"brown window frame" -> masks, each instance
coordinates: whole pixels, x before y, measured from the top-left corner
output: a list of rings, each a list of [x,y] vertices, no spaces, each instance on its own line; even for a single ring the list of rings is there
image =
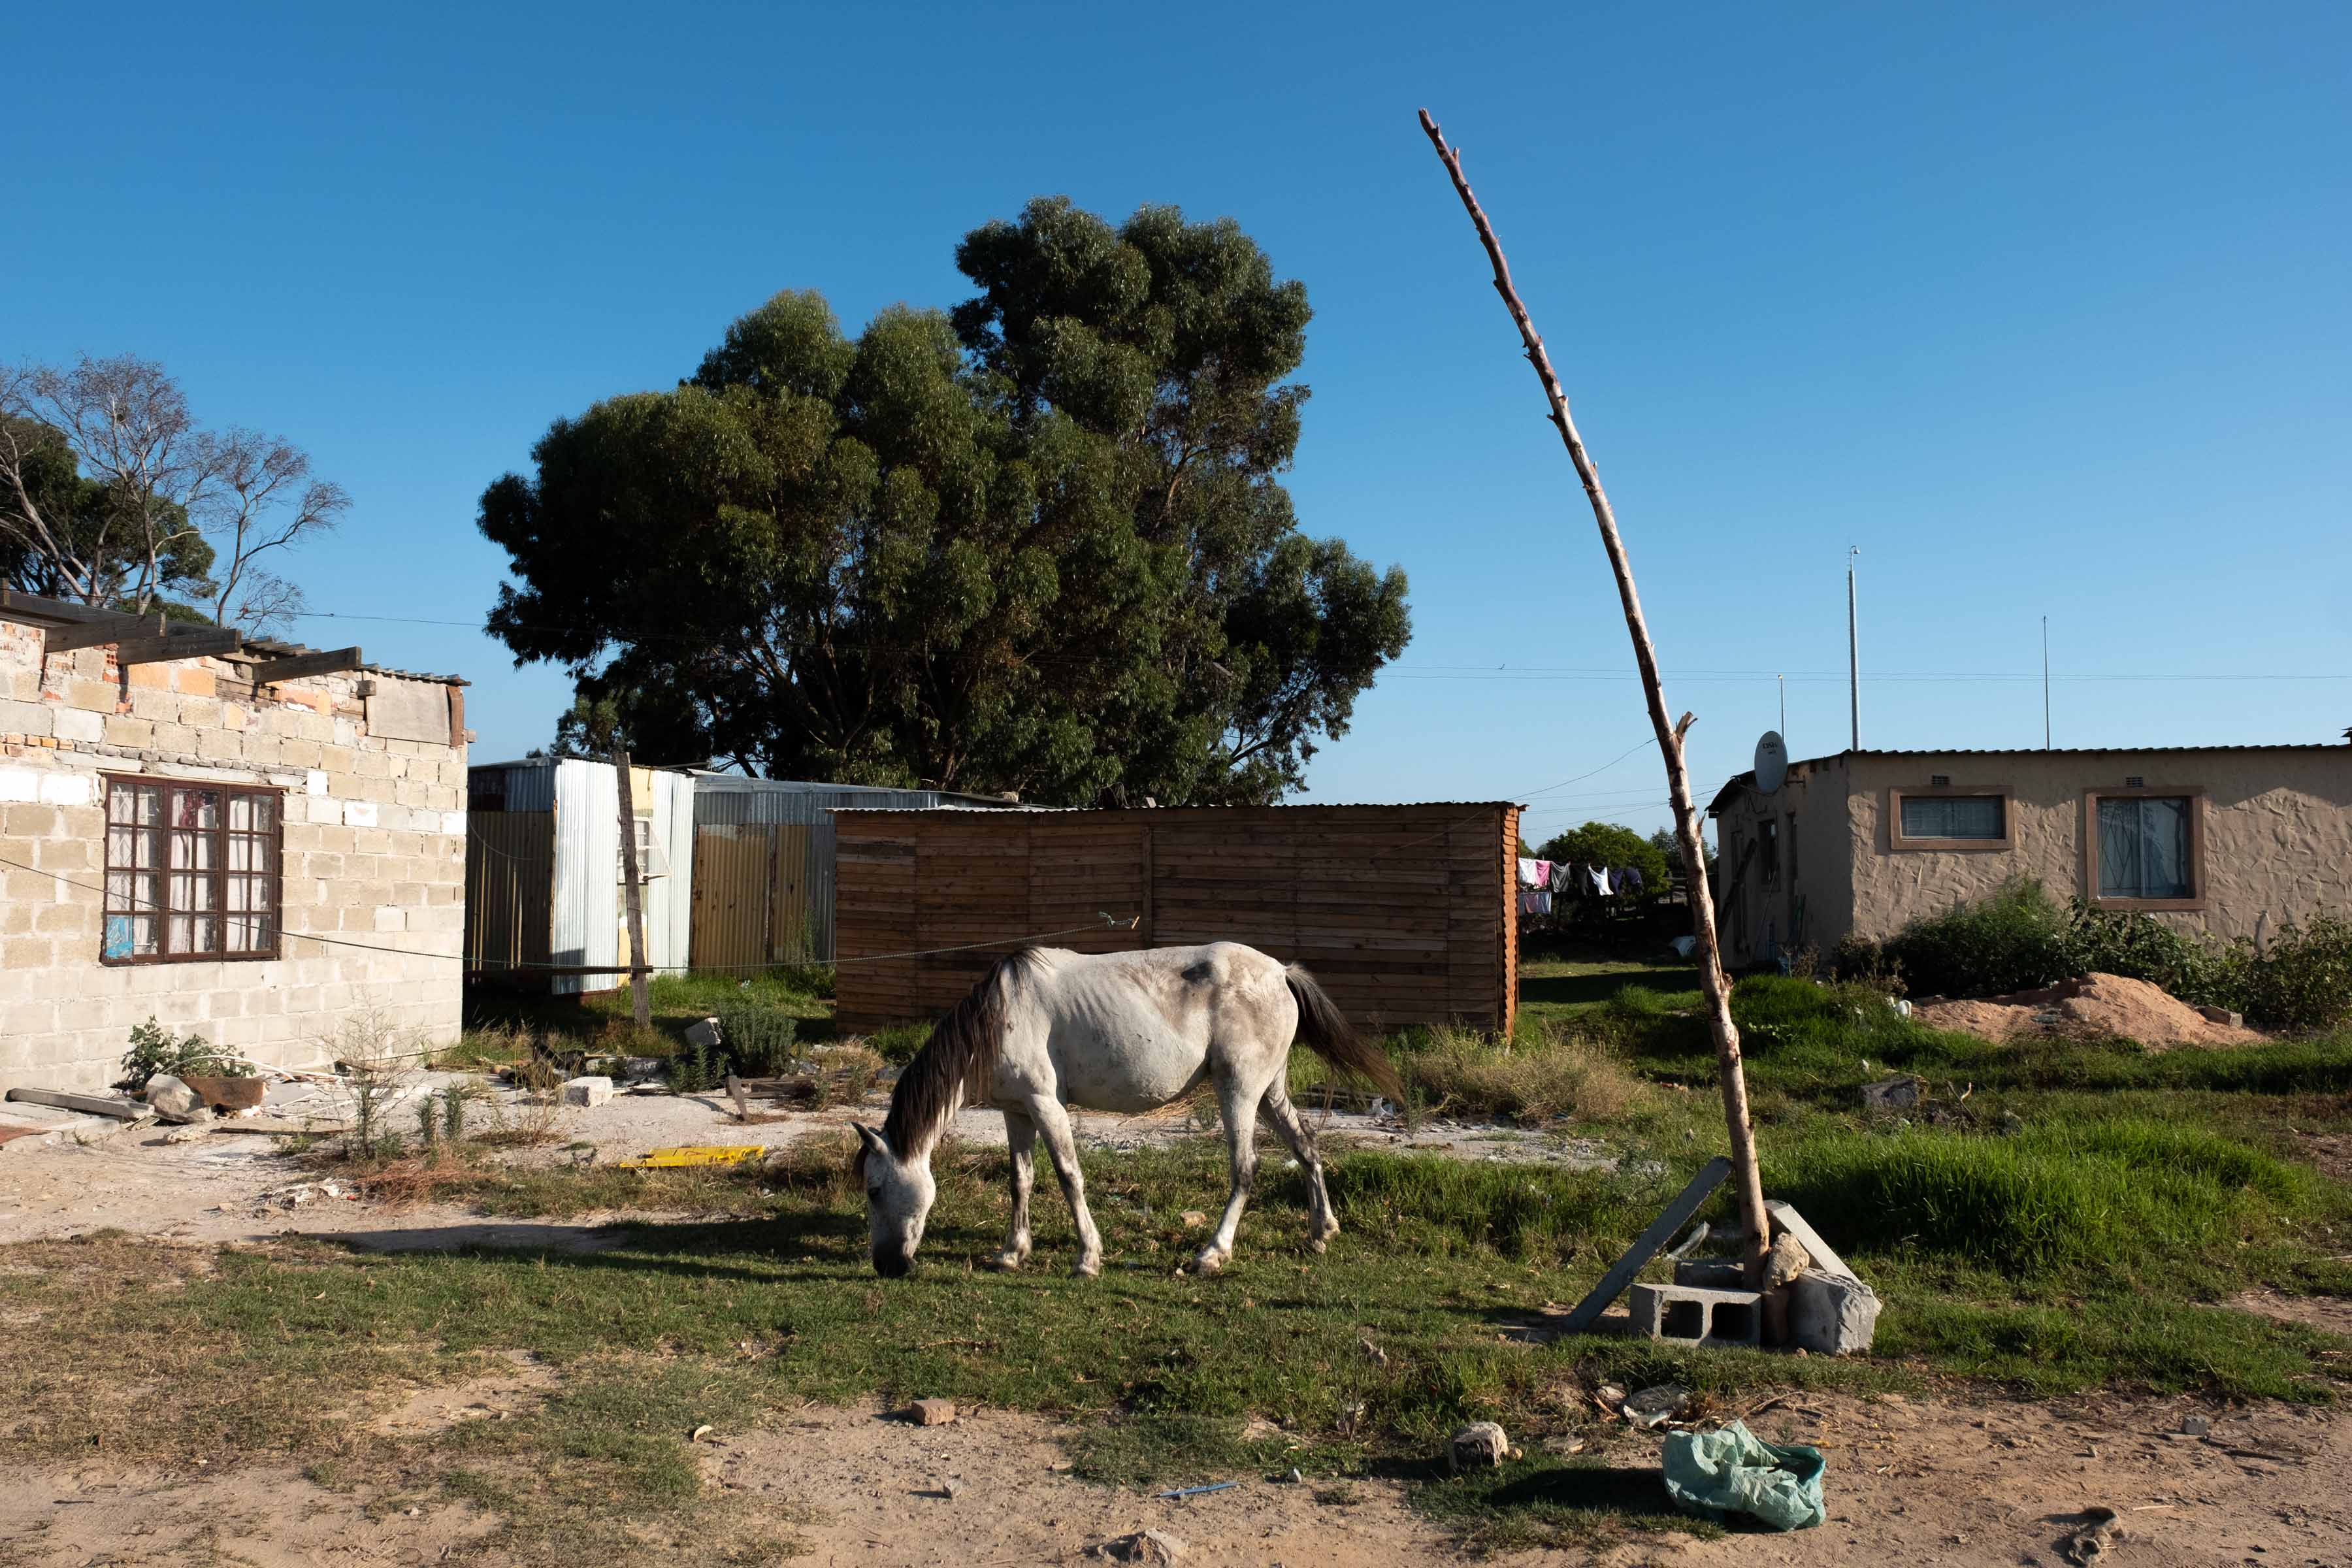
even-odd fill
[[[288,793],[283,789],[147,774],[128,775],[102,773],[105,791],[102,800],[100,963],[109,966],[191,963],[269,962],[281,957],[284,912],[284,832]],[[270,804],[271,867],[266,874],[271,888],[266,948],[231,950],[226,946],[234,911],[227,907],[230,879],[250,874],[229,870],[230,800],[237,796],[266,798]],[[220,796],[219,825],[211,830],[215,851],[210,873],[215,900],[210,910],[179,910],[171,905],[172,879],[176,874],[170,866],[170,835],[178,830],[172,827],[174,795],[181,793],[215,793]],[[117,867],[112,858],[116,823],[112,793],[117,789],[162,791],[164,802],[160,822],[142,830],[154,836],[153,865],[142,869],[156,878],[164,901],[146,909],[115,909],[110,879],[118,872],[139,876],[142,867]],[[110,917],[151,912],[156,920],[156,952],[109,955],[105,927]],[[217,951],[170,952],[172,918],[175,914],[202,914],[215,920],[224,946]]]
[[[2201,785],[2158,785],[2085,789],[2083,798],[2083,888],[2085,903],[2101,910],[2158,911],[2196,911],[2207,909],[2205,807],[2206,787]],[[2186,899],[2149,899],[2103,896],[2099,891],[2098,804],[2108,798],[2172,798],[2189,801],[2189,868],[2191,894]]]
[[[1942,785],[1891,786],[1885,791],[1889,852],[2007,852],[2017,847],[2013,787],[2003,784],[1977,785]],[[1997,838],[1966,838],[1907,837],[1902,829],[1902,805],[1909,798],[1973,798],[1996,797],[2001,802],[2002,835]]]

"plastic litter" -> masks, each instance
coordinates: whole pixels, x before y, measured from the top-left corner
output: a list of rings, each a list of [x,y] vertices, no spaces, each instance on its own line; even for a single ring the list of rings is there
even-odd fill
[[[1664,1441],[1662,1462],[1665,1487],[1678,1508],[1718,1523],[1728,1522],[1731,1515],[1751,1516],[1784,1531],[1819,1526],[1826,1517],[1822,1485],[1826,1462],[1818,1449],[1809,1446],[1768,1444],[1758,1439],[1737,1419],[1714,1433],[1672,1433]]]
[[[1643,1390],[1622,1401],[1622,1414],[1631,1424],[1646,1428],[1654,1428],[1676,1417],[1689,1405],[1690,1391],[1679,1384],[1664,1384]]]

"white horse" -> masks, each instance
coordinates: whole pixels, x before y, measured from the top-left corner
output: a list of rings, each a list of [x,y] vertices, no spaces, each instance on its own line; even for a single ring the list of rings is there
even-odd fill
[[[929,1157],[948,1122],[963,1102],[993,1105],[1004,1114],[1011,1159],[1012,1219],[998,1268],[1018,1269],[1031,1253],[1030,1212],[1034,1144],[1041,1135],[1071,1207],[1081,1247],[1075,1272],[1090,1278],[1101,1269],[1101,1241],[1088,1209],[1066,1106],[1129,1113],[1165,1106],[1213,1078],[1231,1153],[1232,1191],[1220,1224],[1196,1258],[1200,1272],[1214,1272],[1229,1258],[1254,1176],[1255,1117],[1263,1110],[1308,1173],[1311,1247],[1318,1253],[1339,1230],[1312,1135],[1286,1093],[1288,1052],[1297,1037],[1334,1066],[1364,1078],[1402,1103],[1404,1088],[1383,1054],[1360,1038],[1308,973],[1239,943],[1218,944],[1089,955],[1056,949],[1025,949],[1003,960],[943,1018],[898,1081],[884,1127],[859,1126],[858,1173],[867,1192],[873,1266],[887,1278],[909,1272],[936,1194]]]

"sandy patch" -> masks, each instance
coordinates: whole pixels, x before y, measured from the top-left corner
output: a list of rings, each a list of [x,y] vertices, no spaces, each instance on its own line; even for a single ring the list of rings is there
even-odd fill
[[[1995,1041],[2040,1033],[2088,1038],[2123,1037],[2156,1048],[2175,1045],[2221,1046],[2257,1043],[2267,1037],[2251,1029],[2214,1021],[2147,982],[2105,973],[2096,973],[2044,989],[1976,1000],[1929,1000],[1914,1005],[1913,1017],[1930,1027],[1965,1032]]]

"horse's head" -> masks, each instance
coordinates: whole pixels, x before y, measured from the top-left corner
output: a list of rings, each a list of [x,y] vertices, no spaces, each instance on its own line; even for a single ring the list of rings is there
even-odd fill
[[[878,1274],[889,1278],[902,1277],[910,1272],[929,1213],[936,1196],[936,1184],[929,1166],[928,1152],[902,1160],[880,1131],[859,1122],[856,1127],[862,1143],[855,1165],[866,1192],[870,1224],[872,1261]]]

